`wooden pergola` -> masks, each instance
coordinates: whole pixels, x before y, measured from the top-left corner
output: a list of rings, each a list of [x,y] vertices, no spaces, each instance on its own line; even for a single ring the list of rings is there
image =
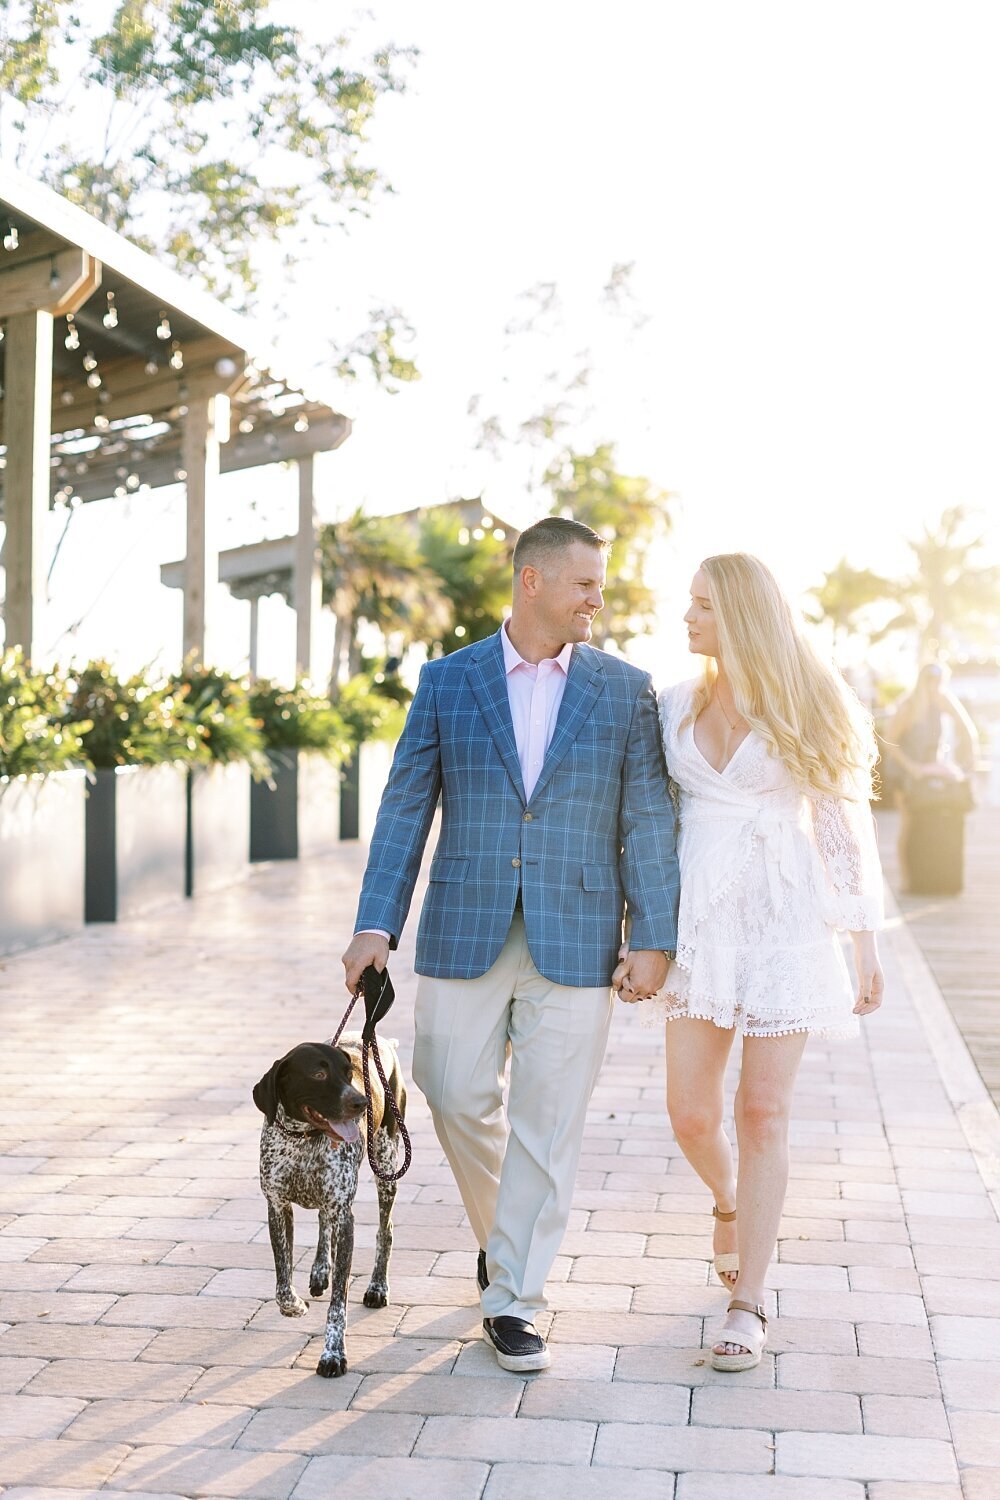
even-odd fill
[[[215,537],[219,475],[288,459],[297,462],[299,499],[291,597],[297,616],[297,671],[309,673],[321,595],[313,479],[313,455],[337,448],[351,432],[350,420],[279,367],[244,320],[77,207],[7,167],[0,166],[0,407],[5,447],[0,454],[0,501],[6,529],[3,558],[6,572],[5,644],[37,652],[45,597],[44,520],[49,507],[147,491],[180,482],[186,489],[186,554],[183,564],[183,653],[211,654],[211,600],[217,588],[219,556]]]

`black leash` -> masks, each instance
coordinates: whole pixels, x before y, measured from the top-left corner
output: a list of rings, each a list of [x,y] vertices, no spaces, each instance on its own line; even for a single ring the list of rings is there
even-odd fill
[[[358,999],[364,996],[366,1019],[362,1034],[362,1068],[366,1106],[368,1162],[374,1175],[383,1182],[397,1182],[410,1167],[412,1154],[410,1138],[403,1117],[385,1074],[376,1040],[375,1031],[377,1022],[387,1014],[395,998],[394,991],[387,969],[381,972],[370,964],[365,970],[330,1045],[336,1047]],[[368,1056],[373,1049],[376,1070],[383,1088],[384,1098],[394,1116],[404,1148],[404,1162],[396,1173],[381,1171],[373,1156],[374,1115]]]

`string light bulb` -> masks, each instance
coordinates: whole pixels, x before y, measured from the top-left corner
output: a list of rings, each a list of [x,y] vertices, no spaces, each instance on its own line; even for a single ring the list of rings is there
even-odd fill
[[[8,222],[7,228],[4,234],[2,243],[5,250],[11,252],[17,249],[19,245],[19,232],[16,226]]]
[[[67,331],[64,339],[64,346],[69,351],[76,351],[80,346],[80,340],[79,331],[76,326],[73,313],[68,313],[66,316]]]
[[[107,308],[102,319],[102,323],[106,329],[115,329],[118,325],[119,319],[118,312],[115,302],[115,295],[113,291],[107,291]]]
[[[171,368],[175,370],[181,370],[184,366],[184,357],[179,342],[175,340],[172,344],[171,351],[168,362]]]
[[[144,368],[146,376],[154,376],[158,371],[159,367],[157,361],[153,359],[149,359],[145,364]]]
[[[293,430],[298,433],[303,433],[309,431],[309,422],[307,417],[303,414],[296,419],[293,425]]]
[[[55,287],[59,285],[61,279],[55,256],[53,255],[50,262],[50,272],[49,281],[50,287]]]
[[[102,385],[102,378],[96,369],[90,372],[86,378],[86,383],[89,388],[96,390]]]
[[[109,429],[110,425],[110,421],[108,417],[102,414],[97,414],[94,419],[94,427],[100,431],[105,431]]]
[[[96,370],[98,362],[96,357],[92,351],[88,351],[84,356],[82,361],[84,370],[89,372]]]
[[[162,341],[166,341],[171,339],[172,335],[171,325],[165,312],[160,312],[160,320],[156,332],[156,337]]]

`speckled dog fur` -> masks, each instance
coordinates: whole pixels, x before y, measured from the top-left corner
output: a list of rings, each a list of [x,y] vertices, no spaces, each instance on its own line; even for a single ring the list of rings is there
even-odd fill
[[[276,1270],[276,1301],[284,1316],[301,1317],[309,1306],[293,1288],[293,1204],[319,1211],[318,1249],[310,1272],[309,1293],[316,1299],[330,1288],[324,1347],[316,1372],[324,1377],[343,1375],[347,1370],[345,1342],[348,1290],[354,1246],[354,1203],[361,1160],[365,1152],[366,1120],[360,1119],[361,1139],[335,1146],[328,1137],[285,1115],[279,1102],[277,1124],[262,1126],[260,1148],[260,1183],[267,1201],[269,1230]],[[389,1297],[388,1266],[392,1244],[392,1211],[396,1190],[395,1183],[376,1179],[379,1213],[374,1269],[363,1299],[365,1307],[385,1307]],[[397,1128],[372,1060],[369,1072],[373,1095],[374,1126],[373,1155],[383,1172],[397,1171]],[[377,1039],[384,1071],[401,1110],[405,1107],[405,1093],[393,1043]],[[363,1091],[360,1035],[343,1036],[338,1044],[351,1058],[354,1087]]]

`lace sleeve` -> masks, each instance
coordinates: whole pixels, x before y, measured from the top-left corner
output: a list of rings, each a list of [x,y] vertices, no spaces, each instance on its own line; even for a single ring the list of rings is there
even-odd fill
[[[868,799],[857,787],[842,797],[816,795],[809,799],[816,843],[831,892],[838,927],[854,932],[878,930],[884,919],[883,880],[877,845],[875,825]]]

